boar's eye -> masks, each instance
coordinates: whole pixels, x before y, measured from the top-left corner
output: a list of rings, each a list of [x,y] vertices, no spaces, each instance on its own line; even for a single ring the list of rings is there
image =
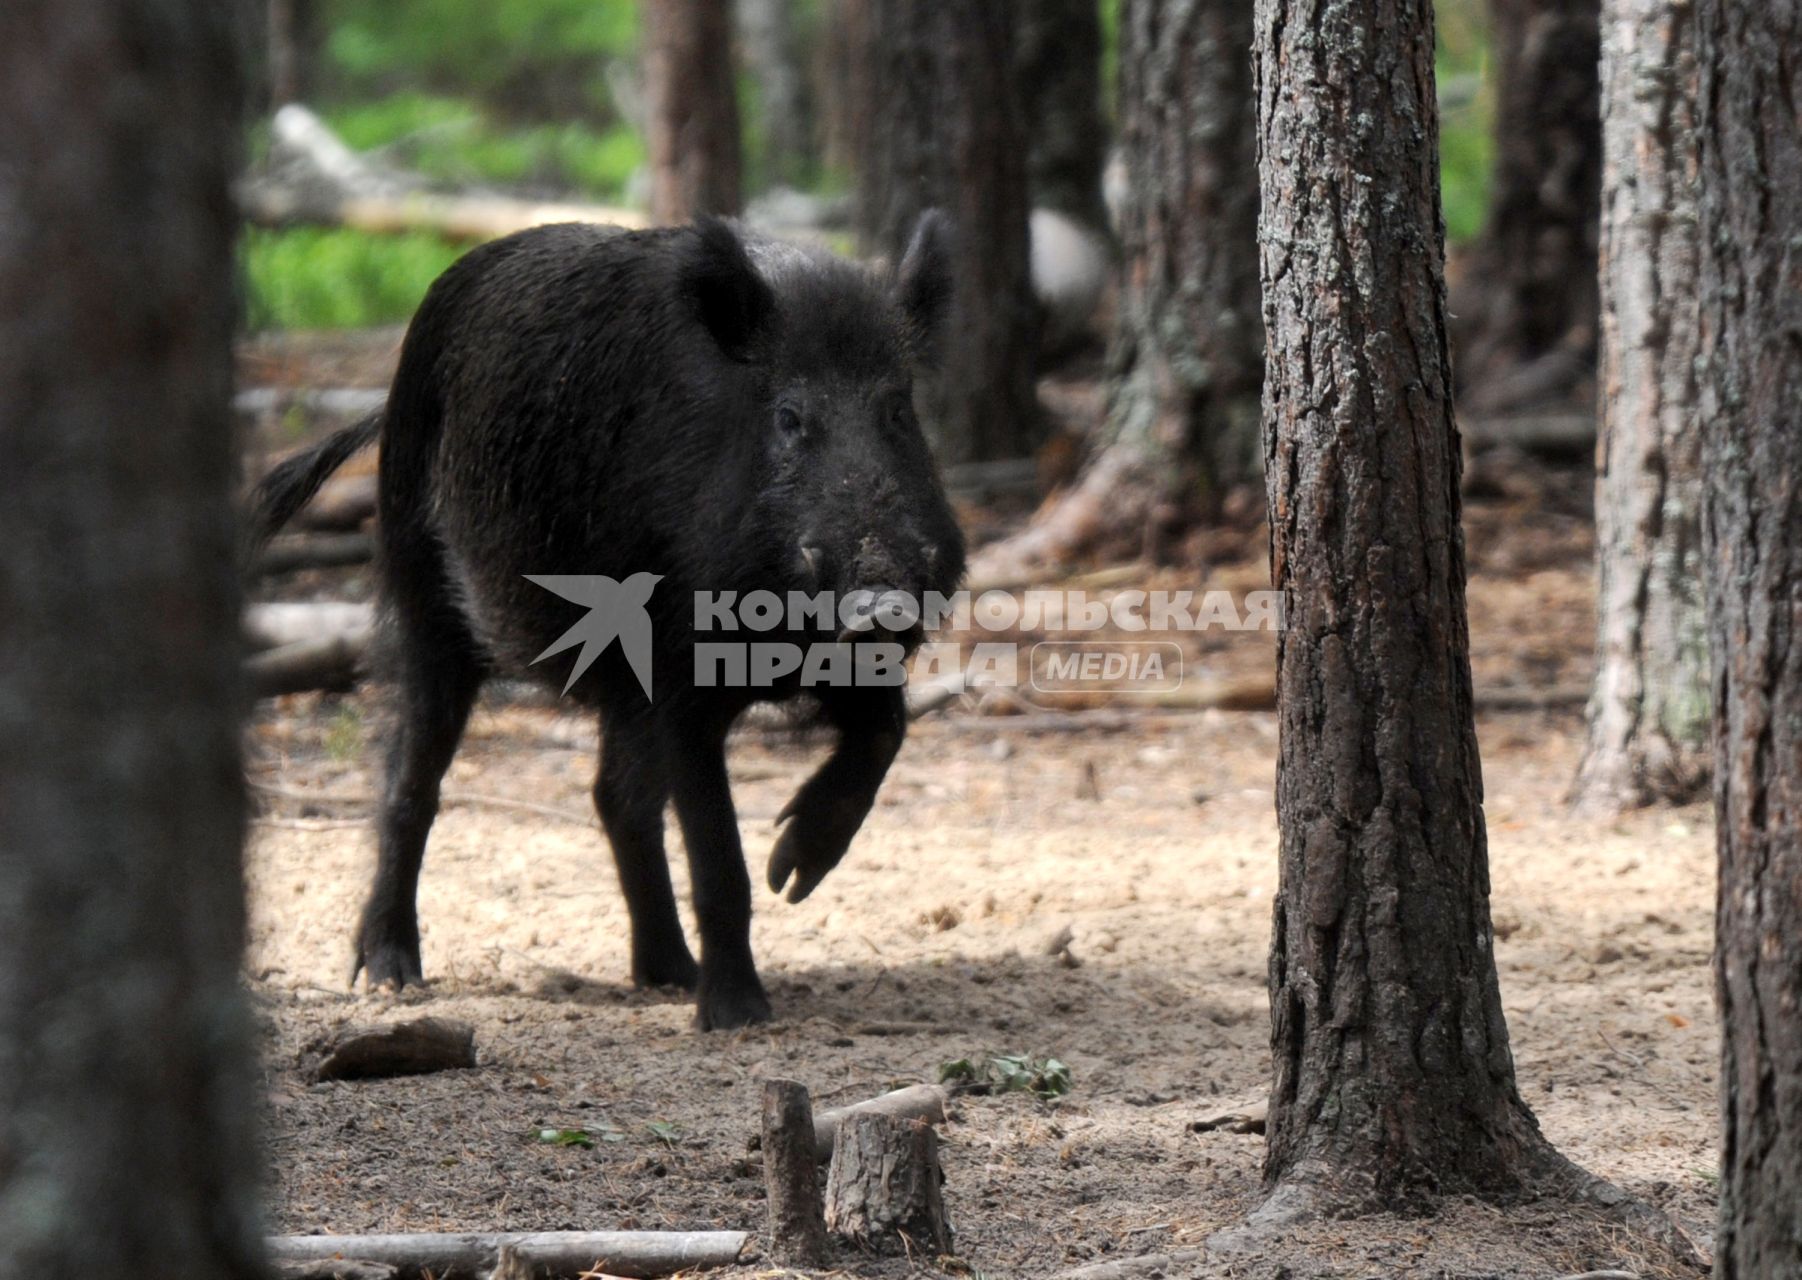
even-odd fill
[[[803,423],[801,416],[795,408],[789,405],[781,405],[776,409],[775,420],[778,431],[784,438],[796,438],[802,433]]]

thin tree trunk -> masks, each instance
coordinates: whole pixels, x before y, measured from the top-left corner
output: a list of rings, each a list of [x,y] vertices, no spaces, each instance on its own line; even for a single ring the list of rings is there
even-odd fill
[[[955,227],[953,304],[937,374],[920,390],[921,417],[942,463],[953,464],[1028,456],[1039,440],[1041,425],[1034,387],[1038,322],[1030,278],[1026,149],[1013,48],[1015,0],[939,0],[928,6],[901,0],[867,0],[862,50],[857,227],[864,250],[898,262],[921,211],[936,206],[950,214]]]
[[[271,110],[289,103],[306,101],[312,95],[319,42],[318,15],[314,0],[268,0],[266,45],[268,92],[267,106]]]
[[[1555,1160],[1517,1089],[1494,959],[1479,759],[1473,720],[1459,490],[1459,452],[1447,353],[1430,0],[1375,0],[1346,7],[1309,0],[1257,0],[1263,310],[1268,334],[1264,420],[1273,579],[1288,607],[1278,649],[1280,878],[1270,964],[1274,1071],[1265,1172],[1277,1207],[1331,1200],[1355,1210],[1427,1199],[1435,1193],[1515,1191]]]
[[[1716,985],[1722,1020],[1722,1154],[1715,1274],[1725,1280],[1795,1274],[1802,1253],[1802,537],[1802,343],[1798,342],[1802,271],[1802,81],[1802,10],[1761,0],[1709,0],[1698,7],[1701,188],[1704,523],[1714,686],[1714,788],[1720,868],[1717,908]]]
[[[1091,552],[1122,551],[1160,559],[1175,534],[1214,508],[1227,489],[1257,481],[1259,470],[1258,392],[1263,371],[1256,253],[1257,197],[1250,59],[1251,11],[1245,0],[1125,0],[1120,11],[1120,121],[1128,184],[1120,221],[1122,265],[1108,418],[1090,462],[1074,487],[1043,510],[1026,531],[980,555],[980,573],[996,576],[1062,563]]]
[[[861,251],[898,262],[919,213],[943,199],[943,161],[939,146],[939,117],[942,109],[933,23],[920,7],[905,0],[848,0],[844,37],[849,46],[853,162],[856,167],[854,218]]]
[[[809,78],[805,34],[798,24],[797,6],[790,0],[736,0],[736,9],[744,58],[756,87],[758,110],[757,156],[762,184],[794,186],[806,180],[817,167],[818,152],[812,85]]]
[[[1470,410],[1495,414],[1562,397],[1589,385],[1596,350],[1598,209],[1601,168],[1598,62],[1598,0],[1491,0],[1492,42],[1496,72],[1495,159],[1488,219],[1459,298],[1459,381]]]
[[[237,24],[241,8],[196,0],[118,0],[102,5],[13,0],[0,8],[0,585],[6,656],[0,662],[0,1235],[7,1276],[79,1276],[103,1267],[96,1248],[138,1276],[190,1280],[261,1275],[249,1019],[237,984],[244,916],[240,855],[244,818],[232,488],[235,469],[231,413],[234,207],[230,196],[252,33]]]
[[[1093,0],[1016,0],[1019,23],[1016,35],[1016,60],[1028,138],[1028,183],[1033,207],[1054,210],[1088,228],[1105,231],[1109,223],[1102,197],[1102,172],[1106,157],[1107,131],[1102,110],[1102,36],[1099,5]]]
[[[727,0],[658,0],[642,7],[648,147],[651,176],[651,213],[655,222],[683,222],[702,214],[733,215],[742,207],[740,135],[732,54],[731,13]]]
[[[1581,808],[1603,814],[1658,801],[1685,802],[1704,778],[1709,710],[1706,627],[1702,597],[1700,437],[1697,414],[1695,297],[1697,288],[1695,77],[1691,0],[1605,0],[1603,74],[1604,183],[1601,268],[1602,337],[1598,403],[1597,556],[1599,580],[1597,666],[1588,720],[1588,742],[1573,795]]]

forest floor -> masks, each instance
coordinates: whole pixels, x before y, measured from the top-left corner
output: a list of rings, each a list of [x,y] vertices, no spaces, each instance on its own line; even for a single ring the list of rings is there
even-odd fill
[[[250,846],[250,983],[265,1034],[266,1130],[273,1226],[283,1232],[569,1229],[762,1229],[762,1165],[752,1152],[762,1077],[800,1078],[823,1107],[938,1078],[942,1063],[1010,1052],[1053,1056],[1071,1068],[1068,1095],[1043,1101],[1020,1092],[958,1098],[942,1136],[946,1205],[956,1230],[956,1260],[843,1258],[841,1275],[1043,1277],[1086,1263],[1196,1247],[1258,1205],[1263,1138],[1194,1128],[1200,1118],[1263,1095],[1270,1080],[1265,967],[1276,867],[1276,719],[1270,711],[1139,709],[1122,696],[1091,723],[976,698],[919,721],[850,855],[809,900],[791,907],[760,887],[775,814],[823,754],[824,743],[792,731],[752,729],[735,736],[730,762],[757,899],[753,942],[778,1020],[743,1033],[695,1033],[687,999],[630,988],[626,916],[588,799],[594,772],[593,726],[543,700],[496,697],[482,703],[450,776],[419,893],[429,987],[397,997],[348,989],[349,935],[373,858],[364,799],[377,788],[378,689],[345,696],[301,695],[263,704],[253,727],[253,775],[268,791]],[[1500,975],[1521,1091],[1559,1150],[1666,1212],[1705,1244],[1715,1215],[1716,1045],[1709,965],[1713,883],[1711,820],[1705,803],[1598,823],[1572,818],[1563,799],[1578,760],[1593,624],[1587,476],[1551,471],[1467,507],[1471,622]],[[1459,1201],[1437,1215],[1325,1223],[1297,1232],[1283,1257],[1198,1256],[1172,1266],[1171,1276],[1546,1277],[1603,1268],[1678,1275],[1654,1249],[1555,1203],[1496,1208]],[[477,1068],[388,1081],[308,1084],[297,1066],[306,1043],[337,1028],[427,1015],[464,1019],[476,1028]],[[1264,574],[1261,531],[1213,537],[1186,569],[1147,570],[1109,586],[1256,585]],[[1226,686],[1268,682],[1274,642],[1268,632],[1211,632],[1184,638],[1190,680]],[[541,1130],[584,1131],[592,1146],[541,1142]],[[756,1260],[729,1275],[782,1275]],[[678,893],[687,883],[672,825]]]

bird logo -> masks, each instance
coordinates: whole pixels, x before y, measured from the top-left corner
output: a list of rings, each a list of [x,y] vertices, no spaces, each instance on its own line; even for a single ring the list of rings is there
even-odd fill
[[[637,677],[648,699],[652,698],[652,629],[647,604],[662,575],[640,572],[619,581],[604,575],[524,575],[528,580],[566,600],[586,607],[590,611],[533,660],[534,664],[579,645],[581,649],[563,690],[565,695],[616,637],[629,666]]]

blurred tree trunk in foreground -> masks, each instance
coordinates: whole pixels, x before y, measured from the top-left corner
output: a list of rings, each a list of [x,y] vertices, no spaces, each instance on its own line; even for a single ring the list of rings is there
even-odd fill
[[[1258,393],[1263,372],[1256,248],[1258,197],[1250,58],[1252,13],[1245,0],[1124,0],[1120,13],[1120,129],[1128,182],[1120,223],[1122,263],[1108,417],[1089,464],[1071,489],[1055,498],[1021,534],[981,554],[982,573],[1009,575],[1107,550],[1160,558],[1174,534],[1210,510],[1228,488],[1255,482],[1259,473]]]
[[[1706,622],[1702,597],[1700,437],[1696,382],[1697,208],[1695,67],[1691,0],[1604,0],[1602,81],[1605,165],[1601,227],[1601,341],[1598,400],[1597,560],[1599,580],[1597,666],[1588,717],[1588,741],[1573,796],[1582,809],[1604,814],[1659,801],[1686,802],[1705,778],[1709,703]]]
[[[1288,609],[1278,648],[1280,878],[1270,968],[1274,1070],[1266,1168],[1272,1216],[1312,1209],[1366,1212],[1462,1193],[1509,1195],[1564,1166],[1518,1093],[1495,965],[1479,760],[1472,708],[1459,480],[1444,298],[1431,0],[1322,7],[1310,0],[1258,0],[1256,22],[1262,274],[1267,335],[1264,435],[1274,582]]]
[[[1109,222],[1102,198],[1102,175],[1109,140],[1102,110],[1100,5],[1094,0],[1017,0],[1019,20],[1016,42],[1017,72],[1021,86],[1024,119],[1029,138],[1028,181],[1032,207],[1053,210],[1088,228],[1105,232]]]
[[[1485,413],[1502,413],[1564,398],[1589,384],[1596,354],[1598,207],[1602,163],[1599,115],[1599,0],[1490,0],[1496,96],[1493,132],[1495,157],[1488,217],[1458,297],[1458,383],[1466,408]]]
[[[641,8],[652,219],[662,223],[685,222],[700,214],[734,215],[742,209],[741,146],[731,34],[731,8],[722,0],[658,0]]]
[[[863,250],[898,262],[920,212],[939,206],[955,224],[953,304],[938,372],[921,394],[924,420],[942,463],[1027,457],[1039,440],[1040,424],[1035,388],[1038,319],[1030,281],[1026,139],[1014,54],[1015,0],[939,0],[928,6],[903,0],[864,0],[856,61],[857,229]]]
[[[240,855],[244,820],[231,428],[234,177],[251,34],[236,24],[241,10],[203,0],[119,0],[101,5],[15,0],[0,8],[0,573],[5,654],[0,663],[0,1238],[7,1276],[79,1276],[116,1264],[141,1277],[193,1280],[261,1275],[250,1024],[238,982],[244,911]]]
[[[1700,103],[1704,521],[1714,691],[1714,791],[1719,859],[1715,967],[1722,1026],[1722,1143],[1715,1275],[1725,1280],[1795,1275],[1802,1255],[1802,584],[1802,123],[1795,105],[1802,100],[1802,8],[1765,0],[1707,0],[1698,7],[1697,46]]]

